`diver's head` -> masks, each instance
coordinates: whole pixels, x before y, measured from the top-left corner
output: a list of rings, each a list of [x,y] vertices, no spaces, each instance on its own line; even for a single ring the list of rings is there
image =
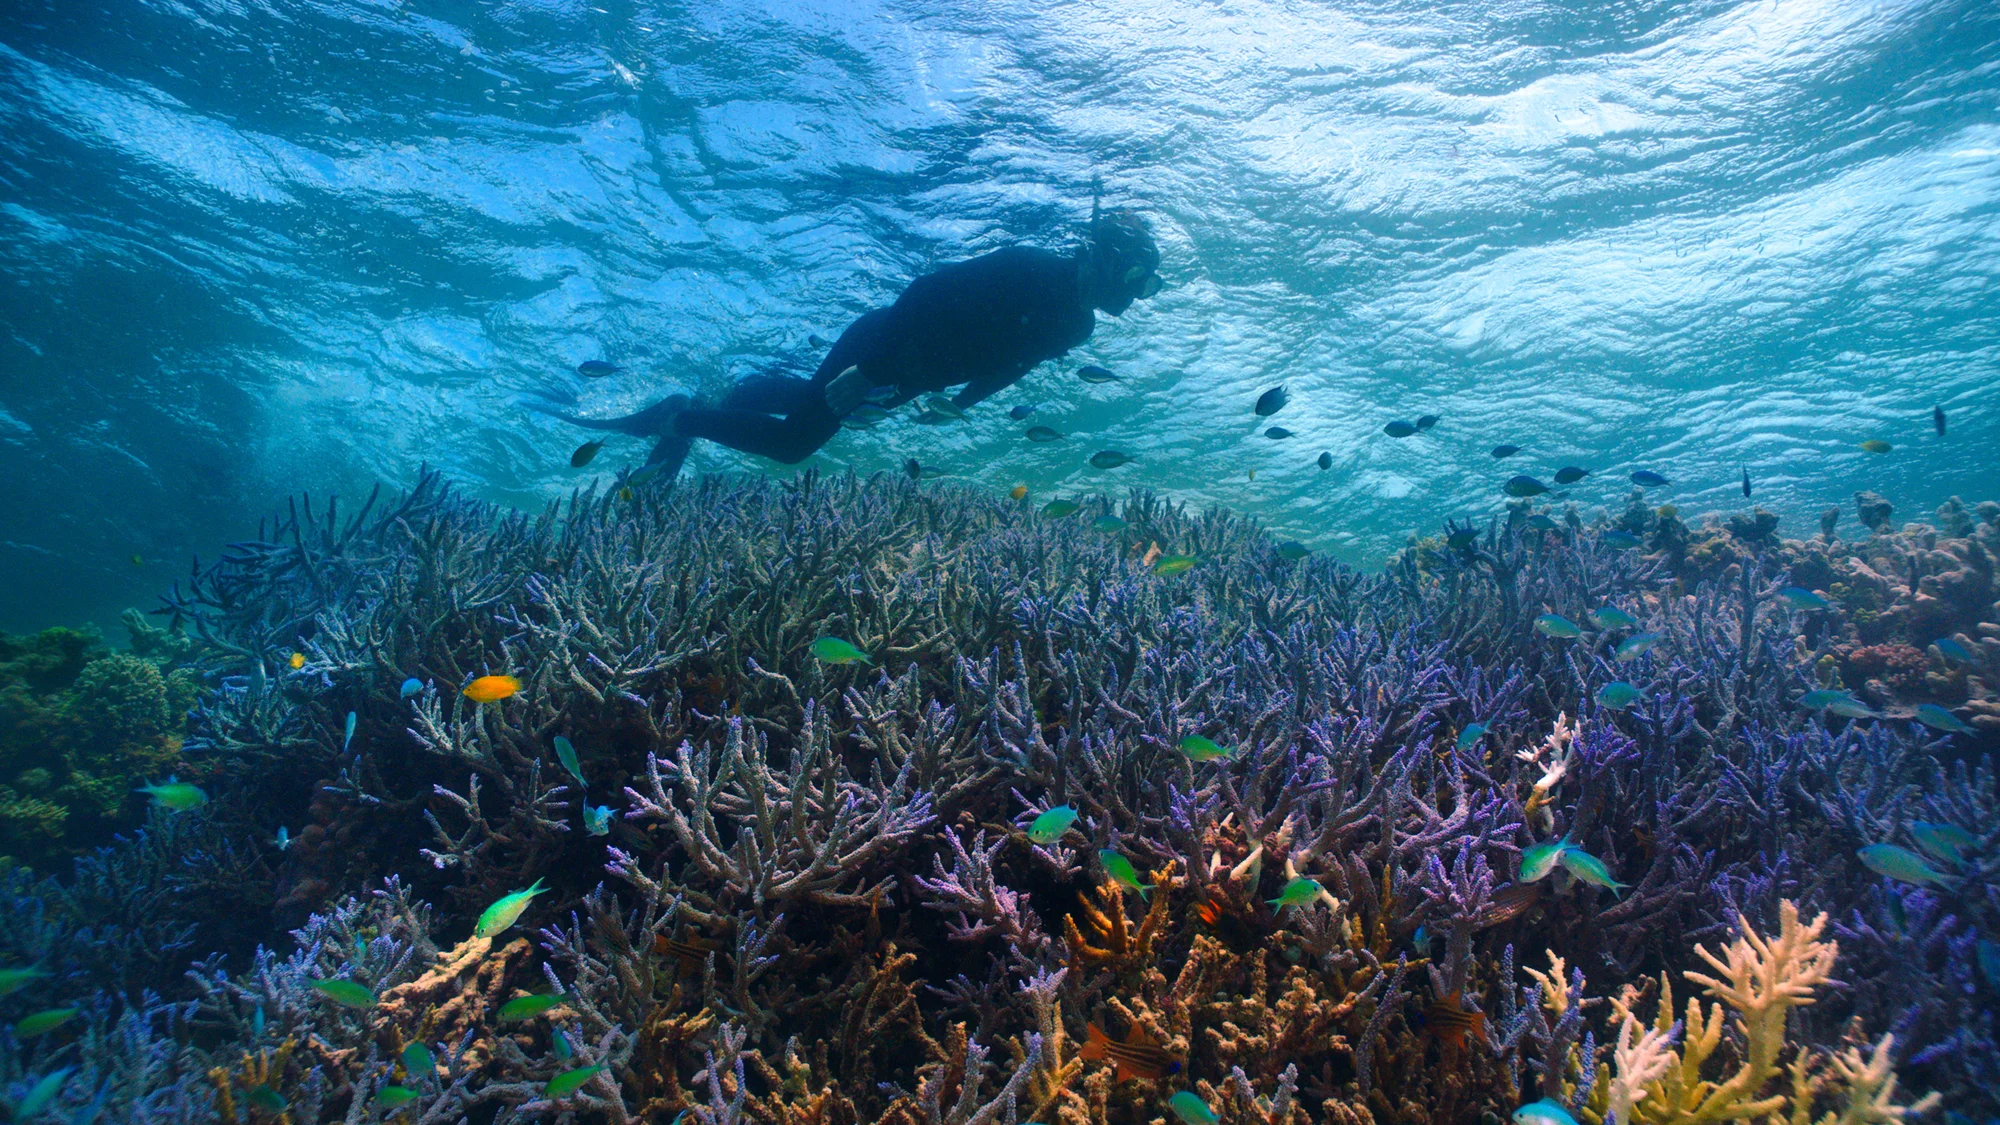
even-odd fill
[[[1134,211],[1115,209],[1096,215],[1091,222],[1082,261],[1088,304],[1118,317],[1135,300],[1157,294],[1162,284],[1157,271],[1162,258],[1145,220]]]

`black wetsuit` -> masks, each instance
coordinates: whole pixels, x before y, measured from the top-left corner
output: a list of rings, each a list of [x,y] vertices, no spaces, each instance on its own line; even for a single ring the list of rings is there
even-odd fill
[[[873,386],[897,388],[885,406],[897,406],[917,396],[965,384],[951,401],[963,409],[1014,383],[1039,363],[1061,356],[1090,337],[1095,313],[1079,301],[1078,260],[1038,249],[1014,247],[948,266],[914,280],[892,306],[862,315],[836,340],[811,380],[779,375],[754,376],[739,383],[715,408],[690,408],[679,413],[673,425],[677,436],[703,439],[788,464],[805,460],[838,432],[842,420],[826,405],[825,386],[854,365]]]

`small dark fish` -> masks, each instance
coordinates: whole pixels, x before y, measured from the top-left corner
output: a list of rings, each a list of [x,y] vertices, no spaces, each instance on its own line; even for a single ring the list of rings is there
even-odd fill
[[[593,460],[604,445],[602,440],[587,442],[577,448],[573,453],[570,459],[571,467],[579,469],[585,467]]]
[[[1446,538],[1447,545],[1453,550],[1461,552],[1471,550],[1478,540],[1478,532],[1467,529],[1452,531]]]
[[[605,377],[622,372],[623,368],[603,360],[587,360],[578,365],[577,369],[578,373],[586,377],[595,378]]]
[[[1293,432],[1281,427],[1273,426],[1268,428],[1265,432],[1265,437],[1275,440],[1280,440],[1289,438],[1294,436]]]
[[[1576,483],[1589,475],[1589,470],[1574,466],[1565,466],[1557,471],[1553,477],[1558,485],[1566,485]]]
[[[1019,421],[1025,419],[1034,413],[1036,406],[1032,404],[1023,404],[1010,408],[1009,415],[1012,420]]]
[[[1285,386],[1281,385],[1263,392],[1257,400],[1254,408],[1256,416],[1267,417],[1281,410],[1290,400]]]
[[[1520,498],[1532,497],[1550,491],[1548,487],[1531,476],[1518,475],[1508,480],[1502,490],[1509,496]]]
[[[697,938],[691,939],[671,939],[662,934],[656,934],[653,940],[653,951],[657,956],[674,958],[681,972],[690,974],[702,970],[709,953],[720,948],[719,943]]]
[[[1156,1045],[1142,1028],[1135,1024],[1124,1043],[1114,1042],[1094,1023],[1087,1026],[1087,1040],[1079,1053],[1085,1061],[1111,1061],[1116,1065],[1115,1082],[1133,1078],[1154,1081],[1180,1072],[1183,1064],[1178,1058]]]
[[[1405,438],[1418,432],[1417,427],[1408,422],[1398,420],[1385,425],[1384,432],[1394,438]]]
[[[1746,498],[1752,497],[1752,483],[1746,467],[1742,471],[1742,479],[1741,483],[1742,495]]]
[[[1414,424],[1417,431],[1426,431],[1433,427],[1441,420],[1439,415],[1427,414],[1419,417]]]
[[[1934,406],[1932,418],[1936,432],[1940,436],[1945,436],[1947,427],[1947,421],[1945,413],[1940,406]]]
[[[1484,1038],[1485,1013],[1465,1011],[1461,1004],[1462,992],[1454,992],[1428,1006],[1424,1012],[1426,1028],[1441,1042],[1462,1050],[1469,1036]]]
[[[283,1113],[288,1107],[288,1101],[278,1091],[267,1085],[259,1085],[251,1089],[244,1099],[252,1105],[269,1113]]]
[[[1278,546],[1277,553],[1281,559],[1290,562],[1300,561],[1310,554],[1310,549],[1298,541],[1285,541]]]
[[[1510,444],[1503,444],[1494,446],[1490,455],[1495,459],[1503,459],[1518,453],[1522,447]]]
[[[1630,481],[1642,487],[1657,487],[1666,485],[1670,482],[1661,475],[1648,470],[1638,470],[1630,474]]]
[[[911,458],[905,461],[903,468],[906,475],[913,481],[922,480],[923,467],[917,459]]]
[[[1024,434],[1030,441],[1040,443],[1052,442],[1063,439],[1065,435],[1049,427],[1038,425],[1028,429]]]
[[[1103,367],[1095,365],[1086,365],[1077,369],[1077,376],[1087,383],[1099,384],[1117,381],[1122,378]]]
[[[819,349],[823,349],[831,347],[831,343],[818,335],[809,332],[808,339],[808,343],[812,348]]]
[[[1136,458],[1122,452],[1110,450],[1104,450],[1092,455],[1089,462],[1093,467],[1101,469],[1112,469],[1132,461]]]
[[[1316,462],[1319,469],[1323,471],[1330,469],[1334,460],[1329,452],[1322,452]]]

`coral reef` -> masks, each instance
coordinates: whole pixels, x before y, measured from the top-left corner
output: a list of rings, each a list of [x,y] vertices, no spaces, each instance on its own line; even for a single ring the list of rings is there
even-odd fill
[[[57,1105],[114,1120],[676,1121],[697,1125],[1150,1125],[1201,1104],[1229,1125],[1410,1125],[1498,1119],[1545,1099],[1590,1122],[1893,1120],[1935,1103],[1972,1116],[2000,1113],[2000,786],[1986,711],[2000,638],[1990,581],[1996,508],[1861,540],[1784,541],[1766,513],[1697,522],[1635,504],[1617,523],[1642,545],[1516,504],[1492,523],[1414,545],[1380,575],[1281,554],[1253,523],[1135,493],[1063,520],[945,486],[804,474],[787,483],[719,478],[582,493],[535,515],[460,498],[433,475],[388,504],[294,506],[165,600],[175,670],[202,685],[179,754],[215,797],[83,857],[70,881],[13,874],[0,963],[45,971],[5,999],[10,1017],[73,1005],[77,1026],[36,1040],[1,1077],[15,1097],[40,1075],[75,1065]],[[1899,882],[1857,854],[1878,843],[1911,850]],[[1918,702],[1947,704],[1971,734],[1914,721]],[[1566,860],[1535,879],[1523,855],[1554,842]],[[1591,625],[1567,640],[1533,627],[1544,613]],[[1707,990],[1676,1024],[1670,979]],[[482,703],[462,690],[486,675],[519,680]],[[1852,717],[1800,702],[1840,686]],[[1161,551],[1197,560],[1185,573],[1154,573]]]
[[[186,767],[180,756],[184,721],[201,688],[198,676],[182,664],[190,646],[129,612],[125,621],[134,641],[130,652],[111,652],[94,634],[56,627],[30,637],[0,636],[0,779],[0,846],[8,859],[42,868],[109,840],[114,831],[137,824],[146,800],[134,792],[137,787]]]

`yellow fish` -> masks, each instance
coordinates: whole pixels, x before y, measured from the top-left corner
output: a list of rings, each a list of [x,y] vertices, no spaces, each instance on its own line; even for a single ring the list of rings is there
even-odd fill
[[[489,703],[505,699],[512,696],[521,690],[522,685],[519,679],[510,675],[489,675],[476,678],[464,688],[462,694],[477,703]]]
[[[306,661],[305,654],[298,652],[294,652],[290,657],[288,661],[289,667],[294,670],[301,669]]]
[[[1894,448],[1890,443],[1877,439],[1870,439],[1859,443],[1859,448],[1867,452],[1875,454],[1886,454]]]
[[[1026,498],[1029,490],[1025,484],[1015,486],[1010,490],[1009,495],[1011,499],[1018,501]]]

